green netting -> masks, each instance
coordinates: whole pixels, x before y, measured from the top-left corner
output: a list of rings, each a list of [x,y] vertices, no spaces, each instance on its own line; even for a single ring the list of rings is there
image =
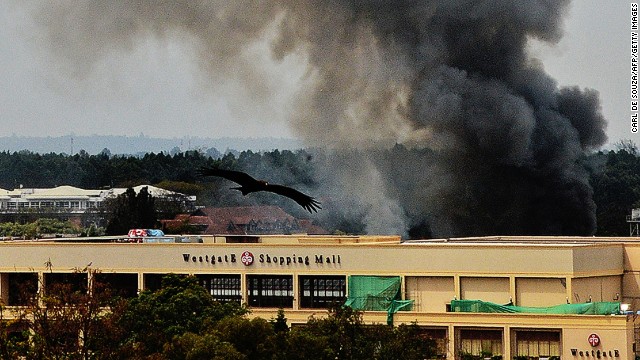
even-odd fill
[[[401,300],[400,292],[401,284],[401,278],[398,276],[389,277],[375,276],[348,276],[349,292],[345,305],[357,310],[382,311],[387,311],[387,321],[390,325],[393,320],[393,314],[399,311],[410,311],[413,304],[413,300]]]
[[[573,304],[564,304],[547,307],[526,307],[510,305],[503,305],[477,300],[451,300],[451,312],[468,312],[491,313],[528,313],[551,314],[576,314],[599,315],[603,315],[620,314],[620,302],[597,302]]]

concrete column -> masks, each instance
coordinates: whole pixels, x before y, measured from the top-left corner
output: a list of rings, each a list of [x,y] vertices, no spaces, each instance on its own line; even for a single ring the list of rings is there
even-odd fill
[[[249,304],[248,303],[248,291],[247,274],[242,272],[241,277],[241,289],[242,299],[241,303]]]
[[[87,285],[87,291],[89,294],[93,294],[93,290],[94,290],[92,285],[94,284],[94,272],[89,269],[88,271],[87,269],[87,282],[86,287]]]
[[[455,297],[456,299],[461,300],[462,299],[461,294],[461,289],[460,276],[456,274],[455,276],[454,274],[454,289]]]
[[[137,279],[138,285],[138,292],[137,290],[138,296],[144,289],[144,273],[140,272],[138,274],[137,272],[138,281]]]
[[[37,294],[39,295],[43,294],[44,291],[46,286],[44,272],[38,272],[37,290]],[[38,296],[38,301],[41,302],[42,302],[42,296]]]
[[[293,305],[293,310],[298,310],[300,309],[299,302],[299,294],[300,296],[299,288],[300,286],[299,281],[299,277],[297,273],[293,273],[293,284],[292,288],[293,294],[293,302],[292,307]]]
[[[517,287],[516,280],[515,276],[510,276],[510,296],[512,301],[514,305],[517,305],[518,304],[517,293]]]
[[[456,339],[457,334],[455,332],[455,328],[453,324],[449,324],[447,334],[448,341],[447,348],[448,346],[447,355],[447,360],[455,360],[455,357],[456,351],[455,349],[457,337]]]
[[[511,337],[511,330],[509,326],[505,326],[503,330],[503,359],[512,359],[511,348],[512,350]]]

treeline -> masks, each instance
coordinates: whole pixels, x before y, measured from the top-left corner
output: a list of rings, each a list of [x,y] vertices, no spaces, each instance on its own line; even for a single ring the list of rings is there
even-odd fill
[[[65,235],[96,236],[105,235],[96,226],[92,226],[86,229],[82,229],[68,221],[62,221],[54,219],[44,218],[39,218],[32,222],[25,223],[9,222],[0,223],[0,237],[7,237],[29,239],[39,238],[48,236]]]
[[[141,184],[155,184],[164,180],[193,182],[194,178],[194,169],[204,165],[210,164],[214,161],[211,157],[196,151],[192,151],[170,155],[163,153],[149,153],[142,157],[128,156],[111,156],[107,151],[96,155],[90,155],[83,151],[72,156],[61,154],[40,154],[24,151],[11,153],[0,151],[0,188],[11,189],[20,187],[31,188],[43,188],[67,185],[88,189],[96,189],[106,187],[126,187]]]
[[[244,360],[369,359],[427,359],[436,355],[435,342],[423,335],[417,325],[402,325],[395,327],[384,325],[364,325],[360,313],[346,307],[337,307],[322,318],[311,317],[305,325],[289,328],[284,310],[271,320],[247,317],[249,310],[238,303],[217,303],[195,277],[168,275],[163,279],[161,290],[145,291],[133,298],[120,298],[107,287],[97,283],[91,285],[92,291],[64,283],[48,286],[44,292],[37,292],[37,297],[29,296],[27,306],[12,308],[14,320],[0,322],[0,359],[99,359]]]
[[[73,156],[52,153],[40,154],[27,151],[13,152],[0,152],[0,188],[6,189],[25,188],[44,188],[67,185],[88,189],[94,189],[114,187],[130,187],[142,184],[162,185],[166,188],[175,188],[190,195],[196,195],[203,188],[192,185],[201,179],[196,176],[196,170],[203,166],[221,166],[251,172],[254,176],[271,178],[278,174],[287,173],[288,181],[309,184],[313,182],[309,160],[311,155],[302,149],[295,152],[274,150],[270,152],[258,153],[247,151],[239,153],[230,152],[215,157],[208,153],[196,151],[188,151],[171,155],[166,153],[148,153],[141,157],[119,155],[111,156],[107,150],[95,155],[90,155],[83,151]]]
[[[637,146],[631,142],[620,142],[617,146],[617,150],[612,150],[605,152],[599,152],[590,156],[587,160],[591,170],[591,182],[594,193],[594,200],[597,207],[596,212],[598,227],[596,235],[605,236],[630,236],[629,225],[626,221],[627,216],[631,215],[631,209],[640,208],[640,153]]]
[[[68,185],[89,189],[108,187],[130,187],[142,184],[149,184],[190,195],[197,195],[198,205],[211,206],[233,206],[264,203],[280,206],[295,216],[306,216],[305,212],[291,201],[258,193],[243,197],[234,191],[228,191],[228,184],[214,179],[201,179],[196,174],[196,170],[203,166],[216,166],[245,171],[258,178],[262,178],[306,190],[318,188],[317,177],[314,168],[317,164],[316,158],[326,159],[329,155],[339,157],[341,154],[328,154],[315,148],[312,152],[307,150],[258,152],[251,151],[220,153],[193,151],[172,154],[162,153],[149,153],[142,156],[132,156],[112,155],[106,150],[96,155],[90,155],[83,151],[73,156],[61,154],[39,154],[27,151],[13,152],[0,152],[0,188],[11,189],[20,187],[41,188]],[[640,154],[636,145],[630,142],[620,142],[615,150],[596,152],[582,159],[589,172],[595,202],[598,227],[596,235],[609,236],[629,236],[629,228],[626,218],[633,208],[640,207]],[[359,233],[364,231],[363,219],[353,214],[348,216],[333,208],[330,215],[325,212],[318,219],[323,219],[326,230]],[[387,151],[392,155],[381,153],[375,155],[382,160],[398,158],[399,151],[402,159],[412,158],[411,150],[397,146]]]
[[[39,154],[27,151],[13,152],[0,152],[0,188],[9,190],[21,187],[26,188],[44,188],[66,185],[87,189],[95,189],[117,187],[127,188],[143,184],[148,184],[189,195],[197,195],[197,205],[208,206],[234,206],[249,205],[261,202],[279,206],[295,216],[305,216],[305,212],[293,202],[287,199],[268,197],[263,194],[255,194],[250,197],[243,197],[237,192],[228,190],[229,185],[218,179],[205,179],[198,177],[196,173],[199,168],[205,166],[220,166],[225,168],[246,171],[259,178],[263,178],[293,186],[312,187],[314,183],[312,167],[310,163],[311,154],[303,150],[296,151],[278,150],[260,153],[250,151],[221,153],[193,151],[172,154],[162,153],[150,153],[140,156],[111,155],[106,150],[96,155],[90,155],[84,151],[72,156],[52,153],[46,154]],[[155,204],[164,209],[172,204]]]

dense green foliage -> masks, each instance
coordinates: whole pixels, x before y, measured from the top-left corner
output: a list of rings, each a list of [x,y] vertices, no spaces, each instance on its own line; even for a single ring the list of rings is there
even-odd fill
[[[162,288],[154,292],[146,291],[132,299],[118,299],[99,284],[92,284],[94,290],[91,294],[84,289],[75,289],[67,284],[60,284],[33,298],[27,306],[13,309],[18,320],[0,321],[0,356],[7,359],[22,356],[27,359],[153,359],[158,360],[239,359],[292,360],[301,359],[423,359],[433,357],[435,349],[434,342],[423,336],[417,325],[403,325],[392,327],[386,325],[364,326],[360,313],[341,307],[329,311],[328,316],[310,319],[305,326],[288,329],[284,310],[272,321],[247,317],[248,309],[236,303],[216,303],[194,277],[169,275],[163,279]],[[15,336],[16,324],[23,330],[22,335]]]
[[[298,205],[289,200],[263,194],[253,194],[250,198],[242,197],[239,193],[228,191],[228,184],[219,179],[205,179],[198,177],[196,173],[199,168],[205,166],[220,166],[226,168],[250,172],[253,176],[293,186],[313,187],[315,183],[309,155],[306,151],[300,150],[295,152],[274,150],[270,152],[258,153],[247,151],[235,155],[231,152],[218,158],[213,158],[207,153],[192,151],[170,155],[163,153],[149,153],[141,157],[120,155],[110,156],[107,151],[96,155],[90,155],[83,151],[73,156],[58,154],[38,154],[27,151],[15,152],[0,152],[0,189],[29,188],[44,188],[67,185],[88,189],[119,187],[129,188],[139,185],[152,185],[188,195],[197,195],[198,205],[209,206],[244,206],[257,203],[266,203],[279,206],[295,215],[304,215],[305,211],[300,209]],[[177,202],[155,203],[160,218],[170,218],[179,210],[173,207]],[[38,214],[25,214],[14,221],[23,222],[31,221]]]
[[[13,189],[22,186],[26,188],[43,188],[67,185],[88,189],[96,189],[106,187],[128,187],[144,184],[158,184],[165,188],[193,195],[202,191],[202,187],[194,184],[198,179],[195,171],[202,166],[220,165],[229,168],[242,169],[258,176],[268,175],[273,168],[282,168],[290,170],[294,177],[303,182],[311,182],[309,165],[305,165],[308,154],[302,150],[296,152],[275,150],[271,152],[259,153],[245,151],[236,156],[230,153],[215,159],[204,153],[196,151],[189,151],[172,155],[164,153],[148,153],[141,157],[120,155],[111,156],[105,152],[95,155],[90,155],[83,151],[73,156],[52,153],[40,154],[27,151],[13,152],[0,152],[0,188]]]
[[[61,221],[54,219],[40,218],[33,222],[24,224],[8,222],[6,223],[0,223],[0,237],[7,237],[32,239],[49,235],[63,234],[67,235],[72,234],[82,234],[82,229],[67,221]],[[85,232],[93,231],[98,232],[100,231],[94,228],[92,229],[85,229]]]
[[[105,153],[90,155],[84,151],[72,156],[51,153],[43,155],[26,151],[12,153],[0,152],[0,188],[11,189],[21,186],[36,188],[54,187],[60,185],[69,185],[88,189],[117,186],[127,187],[132,185],[157,183],[163,180],[171,180],[192,181],[194,165],[204,165],[207,161],[206,157],[197,152],[190,152],[182,153],[171,156],[163,153],[157,154],[148,154],[143,157],[125,156],[110,156]]]
[[[629,228],[625,218],[630,215],[633,208],[640,208],[640,155],[636,146],[631,143],[620,143],[616,151],[601,152],[590,157],[592,172],[591,181],[594,191],[594,200],[597,206],[597,212],[598,228],[597,235],[608,236],[629,236]]]
[[[149,193],[147,187],[143,187],[137,194],[132,188],[128,188],[125,193],[120,195],[112,200],[113,204],[108,204],[107,207],[110,207],[108,223],[106,229],[107,235],[117,235],[126,234],[130,229],[139,228],[152,228],[156,227],[157,221],[157,215],[155,205],[155,200]]]

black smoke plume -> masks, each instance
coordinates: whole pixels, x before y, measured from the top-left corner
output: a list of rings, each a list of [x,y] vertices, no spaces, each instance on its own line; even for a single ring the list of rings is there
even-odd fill
[[[268,103],[270,94],[276,90],[260,61],[252,60],[252,51],[265,45],[275,63],[293,58],[306,67],[292,104],[290,126],[311,145],[329,148],[330,155],[317,158],[319,187],[312,192],[325,203],[325,221],[338,212],[340,218],[357,217],[370,233],[399,233],[410,236],[448,236],[518,234],[591,235],[596,230],[595,207],[582,156],[606,142],[605,125],[596,91],[560,87],[526,51],[531,39],[553,43],[560,39],[562,18],[568,7],[567,0],[416,0],[412,1],[338,0],[205,1],[175,0],[123,1],[60,0],[36,3],[35,17],[43,26],[52,49],[81,74],[91,72],[91,65],[110,51],[134,48],[139,39],[150,36],[191,42],[202,68],[211,76],[211,83],[230,78],[246,85],[248,107],[253,102]]]

